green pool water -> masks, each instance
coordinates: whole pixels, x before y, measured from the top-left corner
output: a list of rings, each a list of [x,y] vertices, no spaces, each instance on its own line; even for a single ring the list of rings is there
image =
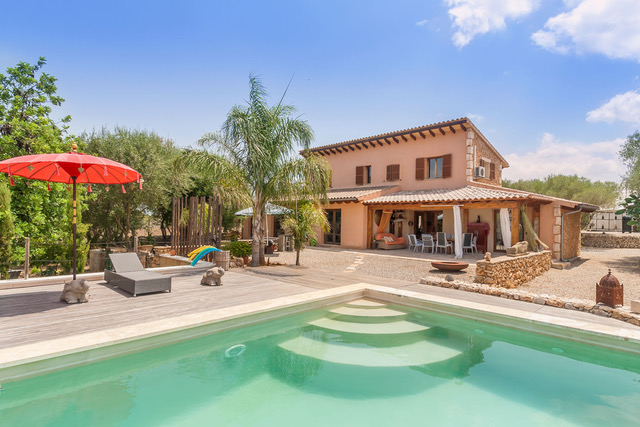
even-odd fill
[[[314,311],[202,337],[26,379],[2,384],[0,395],[0,426],[323,426],[472,425],[555,425],[638,425],[640,418],[640,356],[473,321],[389,304],[379,305],[358,301],[343,306]]]

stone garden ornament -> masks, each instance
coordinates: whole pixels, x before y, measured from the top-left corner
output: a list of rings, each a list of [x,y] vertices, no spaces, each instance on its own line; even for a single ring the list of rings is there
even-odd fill
[[[201,281],[201,285],[216,286],[221,286],[222,284],[221,278],[225,273],[224,269],[220,267],[215,267],[206,271]]]
[[[65,302],[69,304],[78,303],[84,303],[88,302],[88,294],[89,286],[87,283],[86,279],[78,279],[65,283],[62,293],[60,297],[60,301]]]

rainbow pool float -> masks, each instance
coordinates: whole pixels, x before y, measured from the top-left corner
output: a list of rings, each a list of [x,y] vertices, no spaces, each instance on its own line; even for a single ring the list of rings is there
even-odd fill
[[[201,246],[188,254],[188,258],[192,261],[191,266],[195,266],[195,265],[201,258],[210,253],[216,251],[221,252],[220,250],[213,246]]]

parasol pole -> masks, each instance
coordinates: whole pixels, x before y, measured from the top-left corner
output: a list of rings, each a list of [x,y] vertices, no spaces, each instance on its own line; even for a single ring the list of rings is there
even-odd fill
[[[76,278],[76,233],[77,229],[76,218],[76,177],[72,177],[73,185],[73,196],[72,207],[73,211],[72,220],[73,249],[73,253],[72,257],[73,259],[72,263],[73,275],[73,280],[77,279]]]

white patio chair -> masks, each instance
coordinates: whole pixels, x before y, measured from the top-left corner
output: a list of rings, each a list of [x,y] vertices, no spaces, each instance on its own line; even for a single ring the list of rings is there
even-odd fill
[[[477,246],[477,242],[478,236],[474,234],[473,239],[472,237],[471,247],[476,254],[478,251]]]
[[[445,232],[438,232],[437,235],[436,248],[436,252],[440,250],[438,249],[443,249],[444,253],[446,254],[448,248],[452,248],[452,243],[447,241]]]
[[[409,242],[408,249],[408,250],[412,250],[416,246],[417,242],[417,238],[415,234],[409,234],[408,237]]]
[[[462,246],[463,252],[467,251],[471,252],[473,251],[473,247],[472,245],[473,241],[473,237],[472,233],[464,233],[463,236],[463,242]]]
[[[429,234],[422,234],[422,252],[426,251],[425,250],[425,249],[429,249],[431,253],[434,253],[435,249],[435,243],[433,239],[433,236]]]

